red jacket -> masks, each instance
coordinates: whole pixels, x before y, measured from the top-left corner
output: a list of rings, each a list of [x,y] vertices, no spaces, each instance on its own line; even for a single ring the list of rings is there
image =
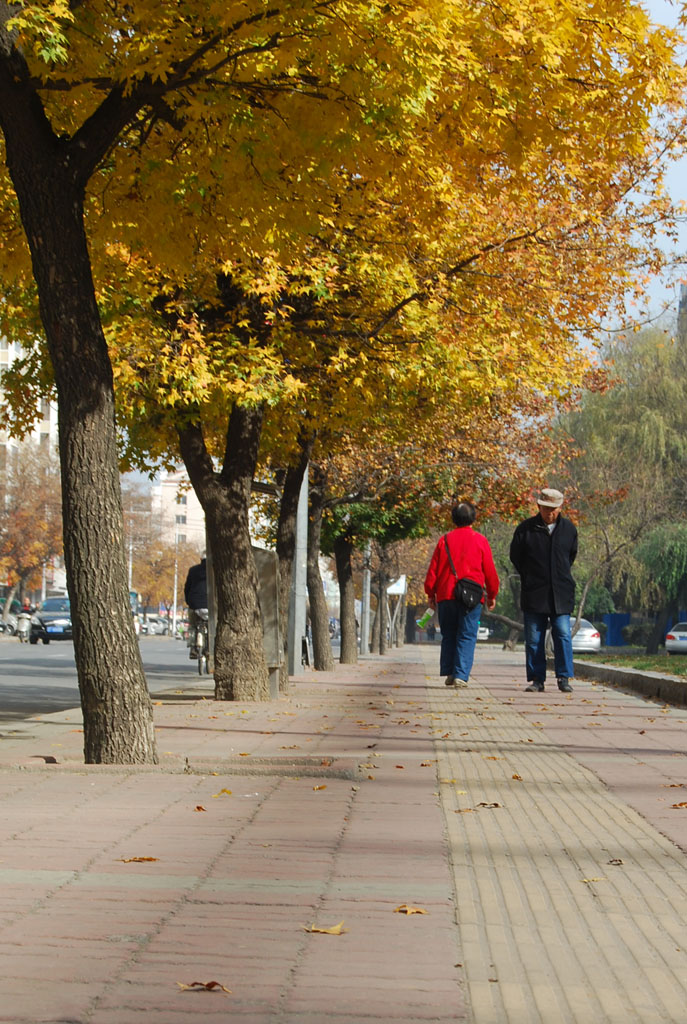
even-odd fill
[[[485,586],[488,603],[495,599],[499,590],[499,580],[494,563],[490,545],[485,537],[468,526],[455,529],[446,534],[455,570],[458,578],[467,577]],[[424,583],[424,588],[430,600],[440,601],[453,599],[456,579],[449,564],[443,536],[435,548]]]

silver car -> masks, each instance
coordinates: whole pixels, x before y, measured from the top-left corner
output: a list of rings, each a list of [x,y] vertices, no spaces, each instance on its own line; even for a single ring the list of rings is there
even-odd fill
[[[687,654],[687,622],[679,622],[670,628],[665,637],[665,648],[668,653],[683,653]]]
[[[167,618],[159,615],[149,615],[142,624],[141,631],[149,635],[167,635],[169,631],[169,623]]]
[[[598,651],[601,646],[601,639],[600,632],[589,620],[581,619],[578,630],[572,637],[572,646],[573,652],[591,652]],[[573,628],[576,620],[575,616],[571,616],[571,629]]]

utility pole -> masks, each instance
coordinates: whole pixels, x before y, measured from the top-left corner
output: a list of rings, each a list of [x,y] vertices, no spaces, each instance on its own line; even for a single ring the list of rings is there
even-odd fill
[[[177,607],[178,585],[178,533],[175,527],[175,545],[174,568],[173,599],[173,609],[172,634],[176,639],[177,631]]]
[[[308,518],[308,500],[309,496],[308,471],[306,467],[300,490],[296,521],[296,541],[294,555],[288,619],[288,672],[290,676],[301,670],[303,644],[306,637],[307,556]]]
[[[371,543],[369,540],[365,547],[363,565],[363,576],[361,610],[360,637],[360,654],[369,654],[370,618],[371,573],[370,563],[371,559]]]

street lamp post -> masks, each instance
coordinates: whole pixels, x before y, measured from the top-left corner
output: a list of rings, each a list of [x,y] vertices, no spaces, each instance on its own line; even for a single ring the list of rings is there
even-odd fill
[[[175,638],[177,634],[177,602],[178,580],[178,533],[175,529],[174,562],[173,602],[172,634]]]

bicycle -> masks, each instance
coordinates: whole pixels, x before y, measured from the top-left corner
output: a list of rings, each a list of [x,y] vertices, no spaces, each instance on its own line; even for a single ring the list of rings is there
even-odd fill
[[[197,654],[198,671],[201,676],[209,673],[209,642],[208,619],[208,609],[195,609],[196,620],[195,647]]]

